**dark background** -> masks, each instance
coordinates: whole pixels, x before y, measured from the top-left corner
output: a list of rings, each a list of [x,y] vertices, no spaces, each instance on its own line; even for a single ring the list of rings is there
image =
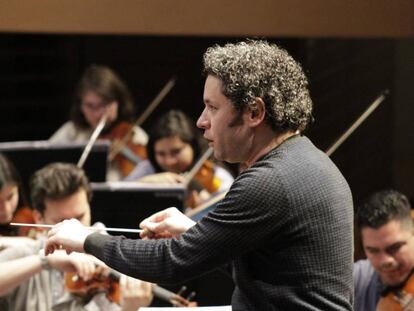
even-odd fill
[[[173,108],[182,109],[195,120],[203,108],[202,102],[203,80],[201,73],[202,55],[206,48],[216,43],[235,42],[241,38],[193,37],[170,37],[63,35],[17,34],[0,34],[0,79],[2,87],[0,94],[0,141],[31,140],[45,140],[67,119],[74,86],[85,67],[93,63],[109,65],[127,82],[136,102],[138,116],[171,77],[177,77],[177,85],[142,126],[148,130],[154,119],[167,110]],[[380,93],[387,89],[391,92],[387,99],[331,157],[350,183],[356,202],[375,190],[396,186],[397,182],[393,170],[393,162],[396,155],[395,145],[396,101],[397,50],[399,41],[391,39],[280,39],[266,38],[287,49],[303,66],[310,80],[310,88],[315,107],[314,111],[315,121],[305,133],[321,150],[326,150],[362,113]]]
[[[45,140],[68,118],[74,86],[85,67],[93,63],[107,65],[116,71],[127,83],[135,99],[138,116],[172,76],[177,77],[177,84],[142,127],[147,130],[159,115],[171,108],[182,109],[195,120],[203,109],[202,96],[204,82],[201,73],[203,51],[211,45],[239,41],[244,38],[230,37],[87,35],[1,33],[0,38],[0,141]],[[413,111],[412,78],[414,71],[414,41],[410,39],[382,39],[288,38],[265,38],[286,48],[303,66],[309,78],[311,94],[314,102],[314,122],[305,133],[320,149],[325,150],[361,115],[381,92],[389,89],[389,96],[331,157],[350,184],[356,206],[371,192],[387,188],[397,188],[412,197],[414,192],[414,184],[412,176],[413,136],[411,115]],[[202,305],[230,303],[231,281],[221,270],[188,285],[199,294],[197,298]],[[356,249],[356,258],[363,256],[357,244]]]

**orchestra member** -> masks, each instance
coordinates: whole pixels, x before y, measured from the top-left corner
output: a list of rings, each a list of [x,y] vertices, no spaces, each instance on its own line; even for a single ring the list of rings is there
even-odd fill
[[[95,290],[81,296],[65,292],[64,272],[76,272],[82,279],[89,280],[98,272],[108,272],[108,268],[103,263],[92,256],[79,253],[73,253],[68,255],[63,251],[56,252],[53,256],[44,257],[44,232],[39,232],[36,243],[9,247],[0,253],[0,294],[3,298],[3,303],[7,305],[7,310],[120,310],[136,310],[141,306],[150,305],[152,298],[151,284],[123,276],[121,278],[121,306],[107,299],[105,293],[97,294]],[[82,170],[71,164],[54,163],[47,166],[35,173],[31,181],[31,199],[34,210],[35,222],[39,224],[55,224],[65,219],[74,218],[79,220],[83,224],[89,227],[91,218],[89,202],[91,197],[91,190],[87,179]]]
[[[140,162],[126,179],[130,181],[134,180],[146,183],[182,183],[186,182],[185,174],[189,172],[206,150],[203,144],[202,139],[194,124],[182,111],[176,110],[171,110],[159,118],[155,123],[152,128],[147,146],[148,160]],[[210,197],[210,194],[226,191],[229,189],[233,181],[232,175],[222,167],[208,160],[203,163],[200,170],[194,177],[190,186],[192,189],[187,201],[187,206],[194,207]]]
[[[34,220],[32,211],[26,204],[22,189],[20,177],[16,169],[9,159],[4,155],[0,153],[0,236],[26,236],[28,232],[27,228],[18,228],[9,226],[9,222],[24,222],[33,223]],[[17,241],[14,239],[0,238],[0,249],[6,247],[10,241]]]
[[[70,120],[61,126],[52,136],[49,140],[54,143],[69,143],[73,142],[84,143],[88,141],[93,131],[105,113],[107,117],[106,125],[100,137],[115,142],[124,138],[128,131],[132,128],[132,136],[128,145],[128,150],[133,152],[137,158],[141,158],[145,156],[145,146],[148,140],[148,136],[143,129],[132,124],[135,109],[132,97],[124,81],[112,70],[106,66],[98,65],[91,65],[84,72],[77,86],[70,114]],[[112,165],[108,177],[111,180],[118,180],[124,177],[129,172],[128,168],[133,166],[130,160],[120,156]]]
[[[411,216],[411,206],[406,196],[394,190],[385,190],[374,194],[357,210],[356,222],[361,234],[363,246],[367,259],[356,262],[354,266],[354,283],[355,293],[354,310],[359,311],[411,310],[414,306],[412,298],[413,292],[409,292],[411,300],[409,304],[403,291],[406,283],[412,282],[411,277],[414,267],[414,249],[413,224]],[[378,305],[381,298],[382,308]]]

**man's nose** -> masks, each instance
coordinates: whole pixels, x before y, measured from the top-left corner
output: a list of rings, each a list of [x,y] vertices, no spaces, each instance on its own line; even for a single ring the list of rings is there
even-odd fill
[[[380,258],[379,257],[381,267],[386,269],[393,268],[394,264],[395,264],[395,260],[394,259],[391,255],[385,253],[383,254],[382,254]]]
[[[197,127],[203,129],[207,129],[209,125],[209,124],[206,113],[206,108],[205,108],[198,119],[196,123]]]

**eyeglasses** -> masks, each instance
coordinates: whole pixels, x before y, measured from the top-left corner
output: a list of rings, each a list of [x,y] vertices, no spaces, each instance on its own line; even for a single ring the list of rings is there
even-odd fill
[[[174,148],[170,150],[166,151],[155,151],[155,154],[156,156],[164,158],[168,156],[171,157],[175,157],[179,156],[182,151],[189,145],[186,144],[180,147]]]
[[[106,102],[102,102],[95,104],[96,103],[87,102],[83,102],[82,101],[81,106],[83,109],[95,112],[104,110],[107,106],[108,105]]]

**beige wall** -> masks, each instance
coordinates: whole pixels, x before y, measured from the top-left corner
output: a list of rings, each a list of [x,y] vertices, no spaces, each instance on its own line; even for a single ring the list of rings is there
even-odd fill
[[[258,0],[251,1],[219,0],[35,0],[2,0],[0,4],[0,32],[29,32],[117,34],[178,35],[280,36],[309,37],[405,37],[414,35],[414,1],[410,0]]]

